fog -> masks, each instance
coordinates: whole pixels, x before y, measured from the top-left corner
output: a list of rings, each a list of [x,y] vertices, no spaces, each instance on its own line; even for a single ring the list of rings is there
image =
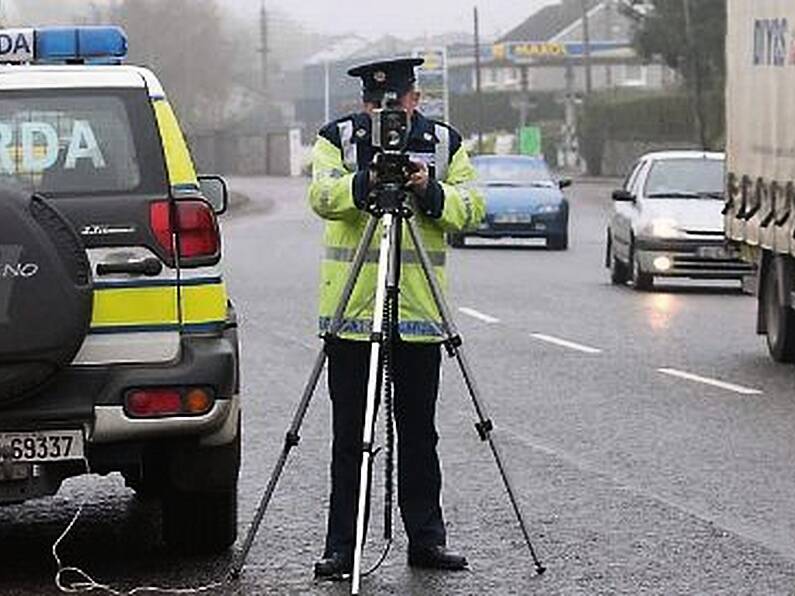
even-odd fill
[[[392,3],[374,3],[367,0],[311,0],[307,2],[296,2],[292,0],[266,0],[266,8],[298,22],[312,31],[330,35],[350,33],[373,39],[388,34],[406,38],[411,38],[450,32],[470,31],[472,27],[472,9],[475,4],[479,6],[482,30],[485,36],[495,36],[508,30],[540,8],[555,0],[532,0],[521,2],[514,0],[480,0],[473,2],[454,0],[404,0]],[[15,18],[35,19],[49,23],[63,21],[70,14],[79,13],[90,14],[94,8],[100,9],[113,4],[113,0],[0,0],[0,15],[7,14]],[[218,7],[232,15],[250,19],[258,13],[262,0],[217,0]],[[169,0],[161,0],[165,5]]]

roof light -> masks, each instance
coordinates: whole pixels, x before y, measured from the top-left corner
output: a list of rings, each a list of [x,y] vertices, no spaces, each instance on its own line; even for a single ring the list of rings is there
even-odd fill
[[[8,29],[0,30],[0,63],[84,63],[97,64],[120,63],[127,55],[127,36],[121,28],[109,26],[86,26],[84,27],[49,27],[34,29]]]

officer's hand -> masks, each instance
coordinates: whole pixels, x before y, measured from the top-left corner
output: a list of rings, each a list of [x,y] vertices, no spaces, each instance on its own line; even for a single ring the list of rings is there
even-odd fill
[[[359,171],[354,175],[352,188],[354,203],[357,208],[361,210],[367,210],[371,201],[371,191],[377,183],[377,175],[373,168]]]
[[[406,186],[415,192],[420,197],[424,197],[428,189],[429,179],[429,173],[427,165],[425,163],[412,161],[416,169],[410,176]]]

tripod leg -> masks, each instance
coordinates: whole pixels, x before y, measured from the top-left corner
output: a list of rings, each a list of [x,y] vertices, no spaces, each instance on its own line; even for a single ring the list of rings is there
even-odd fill
[[[326,362],[325,348],[321,350],[316,359],[290,426],[285,436],[284,446],[270,477],[240,551],[230,569],[229,577],[235,580],[239,577],[283,470],[290,452],[300,441],[299,432]],[[378,220],[371,216],[356,251],[338,304],[325,337],[335,337],[342,327],[344,314],[365,260],[367,252],[374,236]]]
[[[510,478],[504,466],[500,450],[492,437],[493,425],[487,414],[473,375],[462,349],[462,341],[453,321],[450,311],[435,275],[430,259],[417,230],[416,225],[412,219],[406,219],[412,243],[416,250],[425,276],[442,319],[443,331],[445,335],[445,345],[450,356],[456,358],[478,418],[475,426],[482,441],[487,442],[493,455],[509,499],[538,574],[542,574],[546,570],[538,558],[532,545],[529,532]]]
[[[396,277],[399,273],[398,257],[400,249],[400,219],[387,212],[383,217],[383,232],[380,244],[371,340],[371,347],[362,444],[362,457],[360,471],[355,542],[351,594],[359,594],[362,570],[362,559],[369,492],[369,479],[372,462],[376,412],[376,403],[379,386],[379,373],[382,360],[384,329],[385,302],[389,289],[396,287]]]

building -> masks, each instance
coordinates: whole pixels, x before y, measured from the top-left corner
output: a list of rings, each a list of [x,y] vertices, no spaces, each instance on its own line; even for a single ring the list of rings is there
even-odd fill
[[[482,49],[481,84],[482,91],[551,92],[559,91],[584,92],[587,86],[587,65],[590,61],[591,90],[626,87],[652,89],[661,88],[675,82],[675,75],[660,62],[649,63],[637,54],[632,44],[634,20],[627,11],[639,9],[624,0],[564,0],[539,10],[489,46]],[[451,52],[450,67],[451,92],[461,94],[475,91],[474,57],[471,47],[464,46]],[[589,42],[586,47],[584,5],[587,11]]]

